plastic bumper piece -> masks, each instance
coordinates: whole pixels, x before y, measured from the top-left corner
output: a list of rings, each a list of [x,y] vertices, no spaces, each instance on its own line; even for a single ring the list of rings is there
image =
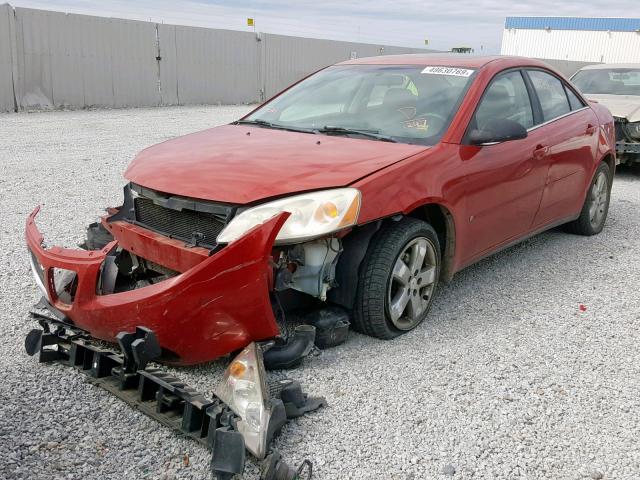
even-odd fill
[[[101,250],[90,251],[58,247],[44,248],[42,235],[34,224],[39,207],[29,215],[26,224],[26,239],[34,267],[34,271],[52,306],[61,312],[77,327],[90,333],[93,337],[115,343],[117,333],[124,331],[134,331],[138,325],[153,330],[163,351],[163,361],[174,364],[193,364],[202,363],[243,348],[251,342],[272,338],[280,332],[274,317],[268,293],[272,275],[270,263],[273,241],[289,214],[283,213],[256,227],[241,238],[177,276],[156,284],[133,290],[105,295],[97,295],[97,285],[105,258],[120,245],[116,239]],[[54,269],[71,270],[77,274],[77,287],[73,301],[67,305],[56,296]],[[158,249],[168,248],[158,240]],[[178,247],[171,241],[174,256]],[[190,254],[188,247],[184,245],[185,256]]]

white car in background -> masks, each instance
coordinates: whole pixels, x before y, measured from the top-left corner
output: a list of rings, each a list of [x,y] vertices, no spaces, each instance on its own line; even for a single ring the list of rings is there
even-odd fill
[[[618,160],[622,164],[640,163],[640,63],[635,64],[602,64],[586,66],[573,75],[571,80],[582,92],[588,99],[597,101],[607,107],[614,117],[616,130],[616,148]]]

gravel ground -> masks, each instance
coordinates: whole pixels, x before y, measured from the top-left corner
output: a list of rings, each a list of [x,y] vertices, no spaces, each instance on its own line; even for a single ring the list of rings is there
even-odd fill
[[[310,457],[318,479],[550,479],[640,479],[640,290],[640,175],[622,171],[616,178],[607,227],[599,237],[583,238],[552,230],[460,272],[450,285],[441,289],[427,323],[395,341],[383,342],[351,332],[345,344],[307,362],[289,375],[301,381],[309,393],[326,395],[330,406],[287,425],[276,445],[293,464]],[[0,323],[5,339],[0,354],[0,478],[207,479],[209,453],[191,441],[179,437],[84,380],[82,375],[57,365],[39,365],[24,353],[22,340],[33,324],[26,313],[39,296],[31,278],[23,238],[23,221],[37,202],[45,205],[38,221],[48,240],[70,246],[81,242],[85,226],[99,215],[103,207],[119,204],[125,165],[142,147],[239,117],[248,107],[187,107],[0,115],[0,189],[2,196],[0,298]],[[222,374],[221,361],[204,366],[179,369],[180,376],[209,393]],[[250,465],[246,478],[256,478],[256,468]]]

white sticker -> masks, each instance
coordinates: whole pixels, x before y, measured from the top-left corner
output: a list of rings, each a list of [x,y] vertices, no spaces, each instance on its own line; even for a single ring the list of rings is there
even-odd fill
[[[436,66],[430,66],[423,69],[421,73],[426,74],[441,75],[456,76],[463,77],[467,77],[471,76],[474,72],[474,70],[454,67]]]

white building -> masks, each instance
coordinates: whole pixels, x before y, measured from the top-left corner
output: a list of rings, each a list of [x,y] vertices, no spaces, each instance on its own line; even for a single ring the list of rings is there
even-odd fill
[[[586,62],[623,63],[640,62],[640,18],[585,18],[563,17],[506,17],[502,41],[501,54],[523,56],[538,58]]]

